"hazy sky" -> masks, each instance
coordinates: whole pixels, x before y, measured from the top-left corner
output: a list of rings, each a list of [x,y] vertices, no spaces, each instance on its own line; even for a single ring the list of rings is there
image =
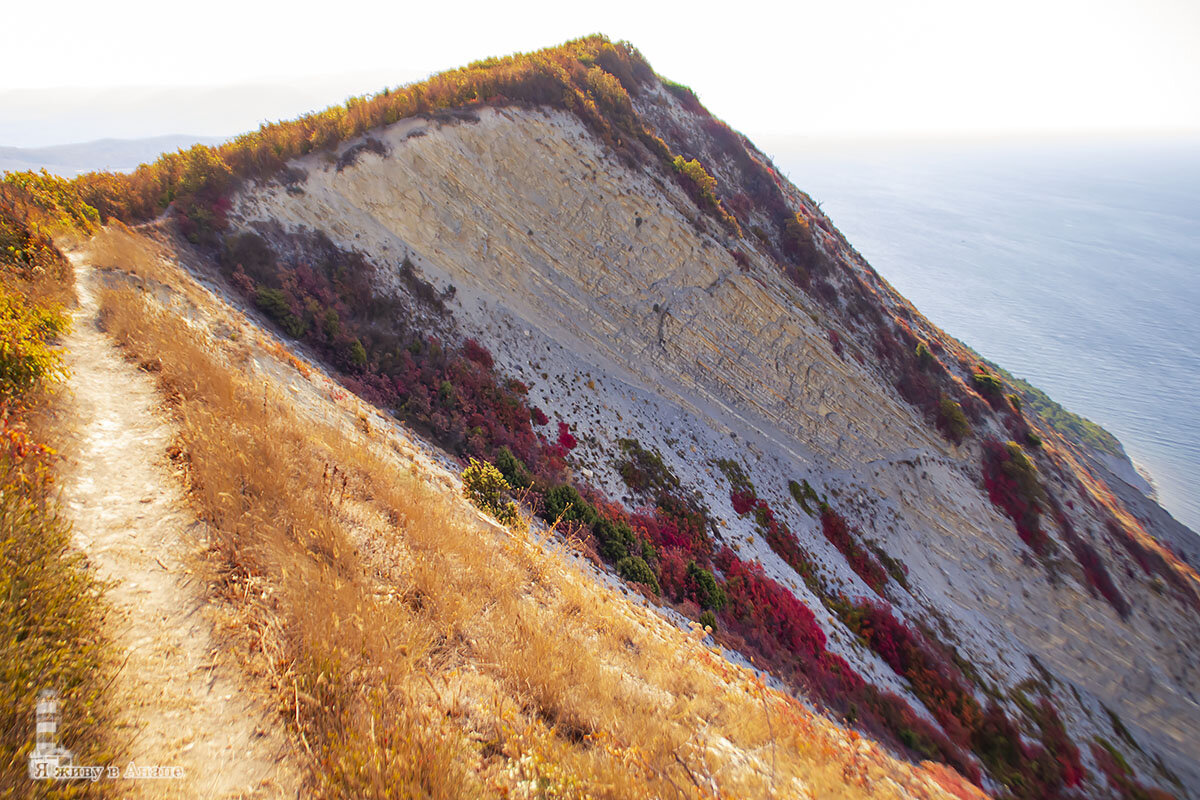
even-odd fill
[[[595,31],[635,43],[660,73],[693,86],[711,110],[753,137],[780,135],[959,133],[1065,130],[1200,129],[1200,1],[1188,0],[1015,0],[1003,3],[950,0],[904,4],[888,0],[831,0],[769,4],[746,2],[658,6],[645,0],[583,3],[337,2],[310,6],[231,0],[192,3],[134,0],[107,3],[42,1],[7,3],[4,27],[11,32],[0,52],[0,145],[45,145],[105,136],[146,136],[170,133],[225,135],[412,79],[482,57],[536,48]]]

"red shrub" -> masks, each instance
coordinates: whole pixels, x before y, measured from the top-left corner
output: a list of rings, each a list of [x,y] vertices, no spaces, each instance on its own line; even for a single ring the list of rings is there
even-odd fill
[[[826,504],[822,509],[821,515],[822,529],[826,539],[840,551],[855,572],[875,593],[881,593],[888,580],[888,574],[879,562],[860,545],[854,533],[844,518]]]
[[[647,513],[634,514],[630,519],[630,523],[633,528],[642,532],[654,545],[662,550],[673,549],[689,555],[693,553],[694,544],[692,531],[680,527],[678,521],[661,514],[652,511]]]
[[[765,575],[760,565],[741,561],[726,547],[718,556],[718,564],[724,573],[728,605],[723,615],[745,632],[746,637],[770,653],[778,654],[780,646],[788,653],[800,657],[805,664],[811,666],[824,650],[826,639],[812,612],[787,589]]]
[[[755,506],[756,499],[753,494],[742,492],[735,492],[731,494],[731,502],[734,510],[740,517],[746,514]]]
[[[472,338],[468,338],[463,345],[463,353],[466,358],[474,362],[479,364],[487,370],[492,370],[494,367],[494,361],[490,351]]]
[[[571,433],[567,423],[560,421],[558,424],[558,433],[557,444],[564,450],[568,452],[576,447],[578,443],[576,439]]]
[[[1108,748],[1104,747],[1101,743],[1093,741],[1090,745],[1091,753],[1101,772],[1105,774],[1109,786],[1120,793],[1121,800],[1175,800],[1174,796],[1159,789],[1146,787],[1136,780],[1129,771]]]
[[[683,548],[668,547],[660,550],[660,558],[658,566],[658,579],[664,595],[677,602],[682,601],[685,597],[688,580],[687,565],[691,559]]]
[[[1110,518],[1107,522],[1107,528],[1111,537],[1116,540],[1139,565],[1147,575],[1157,574],[1170,584],[1195,608],[1200,609],[1200,595],[1196,592],[1191,583],[1181,572],[1173,567],[1164,555],[1151,547],[1141,543],[1134,532],[1127,529]]]
[[[1086,771],[1083,767],[1078,747],[1070,739],[1056,710],[1044,696],[1038,704],[1037,721],[1042,733],[1042,744],[1058,763],[1062,782],[1068,788],[1078,786],[1086,776]]]
[[[868,644],[895,672],[908,680],[915,693],[932,713],[953,741],[960,745],[967,745],[970,731],[980,723],[981,713],[967,682],[948,654],[918,631],[897,619],[888,604],[861,599],[852,605],[843,600],[838,609],[843,622],[866,640]]]
[[[1011,442],[1006,445],[992,439],[983,442],[983,468],[985,483],[991,502],[1006,513],[1013,521],[1021,539],[1039,555],[1044,555],[1050,540],[1040,526],[1040,496],[1042,491],[1037,481],[1036,471],[1017,445]]]
[[[752,488],[748,491],[734,491],[731,495],[731,503],[740,517],[752,512],[759,533],[767,542],[771,549],[809,583],[815,582],[815,570],[811,556],[803,548],[796,537],[785,524],[778,520],[767,501],[756,497]]]

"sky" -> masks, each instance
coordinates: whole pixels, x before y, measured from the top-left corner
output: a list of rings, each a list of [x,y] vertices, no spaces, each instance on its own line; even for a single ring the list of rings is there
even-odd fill
[[[950,0],[904,3],[887,0],[833,0],[783,3],[663,4],[610,0],[600,3],[375,3],[352,0],[312,7],[245,0],[207,0],[202,4],[137,0],[26,2],[5,8],[6,42],[0,53],[0,146],[45,146],[105,137],[140,137],[176,133],[225,136],[486,57],[535,49],[596,31],[634,43],[661,74],[693,86],[710,110],[753,138],[790,135],[892,137],[937,135],[1200,129],[1200,4],[1193,0],[1017,0],[1003,3]]]

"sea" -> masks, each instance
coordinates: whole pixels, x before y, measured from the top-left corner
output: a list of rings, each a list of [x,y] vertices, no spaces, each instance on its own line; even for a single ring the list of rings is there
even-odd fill
[[[1135,464],[1151,478],[1164,508],[1195,531],[1200,531],[1200,134],[1188,136],[1067,137],[920,141],[836,141],[781,137],[761,143],[783,173],[812,197],[873,267],[932,321],[1002,367],[1042,389],[1063,406],[1098,423],[1118,437]]]

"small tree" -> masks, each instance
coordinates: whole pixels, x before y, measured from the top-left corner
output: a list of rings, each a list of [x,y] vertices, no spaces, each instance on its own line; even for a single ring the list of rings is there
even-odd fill
[[[661,589],[653,571],[641,556],[631,555],[618,561],[616,567],[619,575],[630,582],[641,583],[649,587],[656,594],[661,594]]]
[[[507,446],[502,446],[496,455],[495,465],[501,473],[510,487],[521,488],[529,488],[533,482],[533,478],[526,466]]]
[[[489,514],[506,526],[512,527],[520,524],[520,515],[516,503],[506,498],[510,487],[498,469],[490,463],[471,458],[468,467],[462,472],[463,494],[472,504]]]

